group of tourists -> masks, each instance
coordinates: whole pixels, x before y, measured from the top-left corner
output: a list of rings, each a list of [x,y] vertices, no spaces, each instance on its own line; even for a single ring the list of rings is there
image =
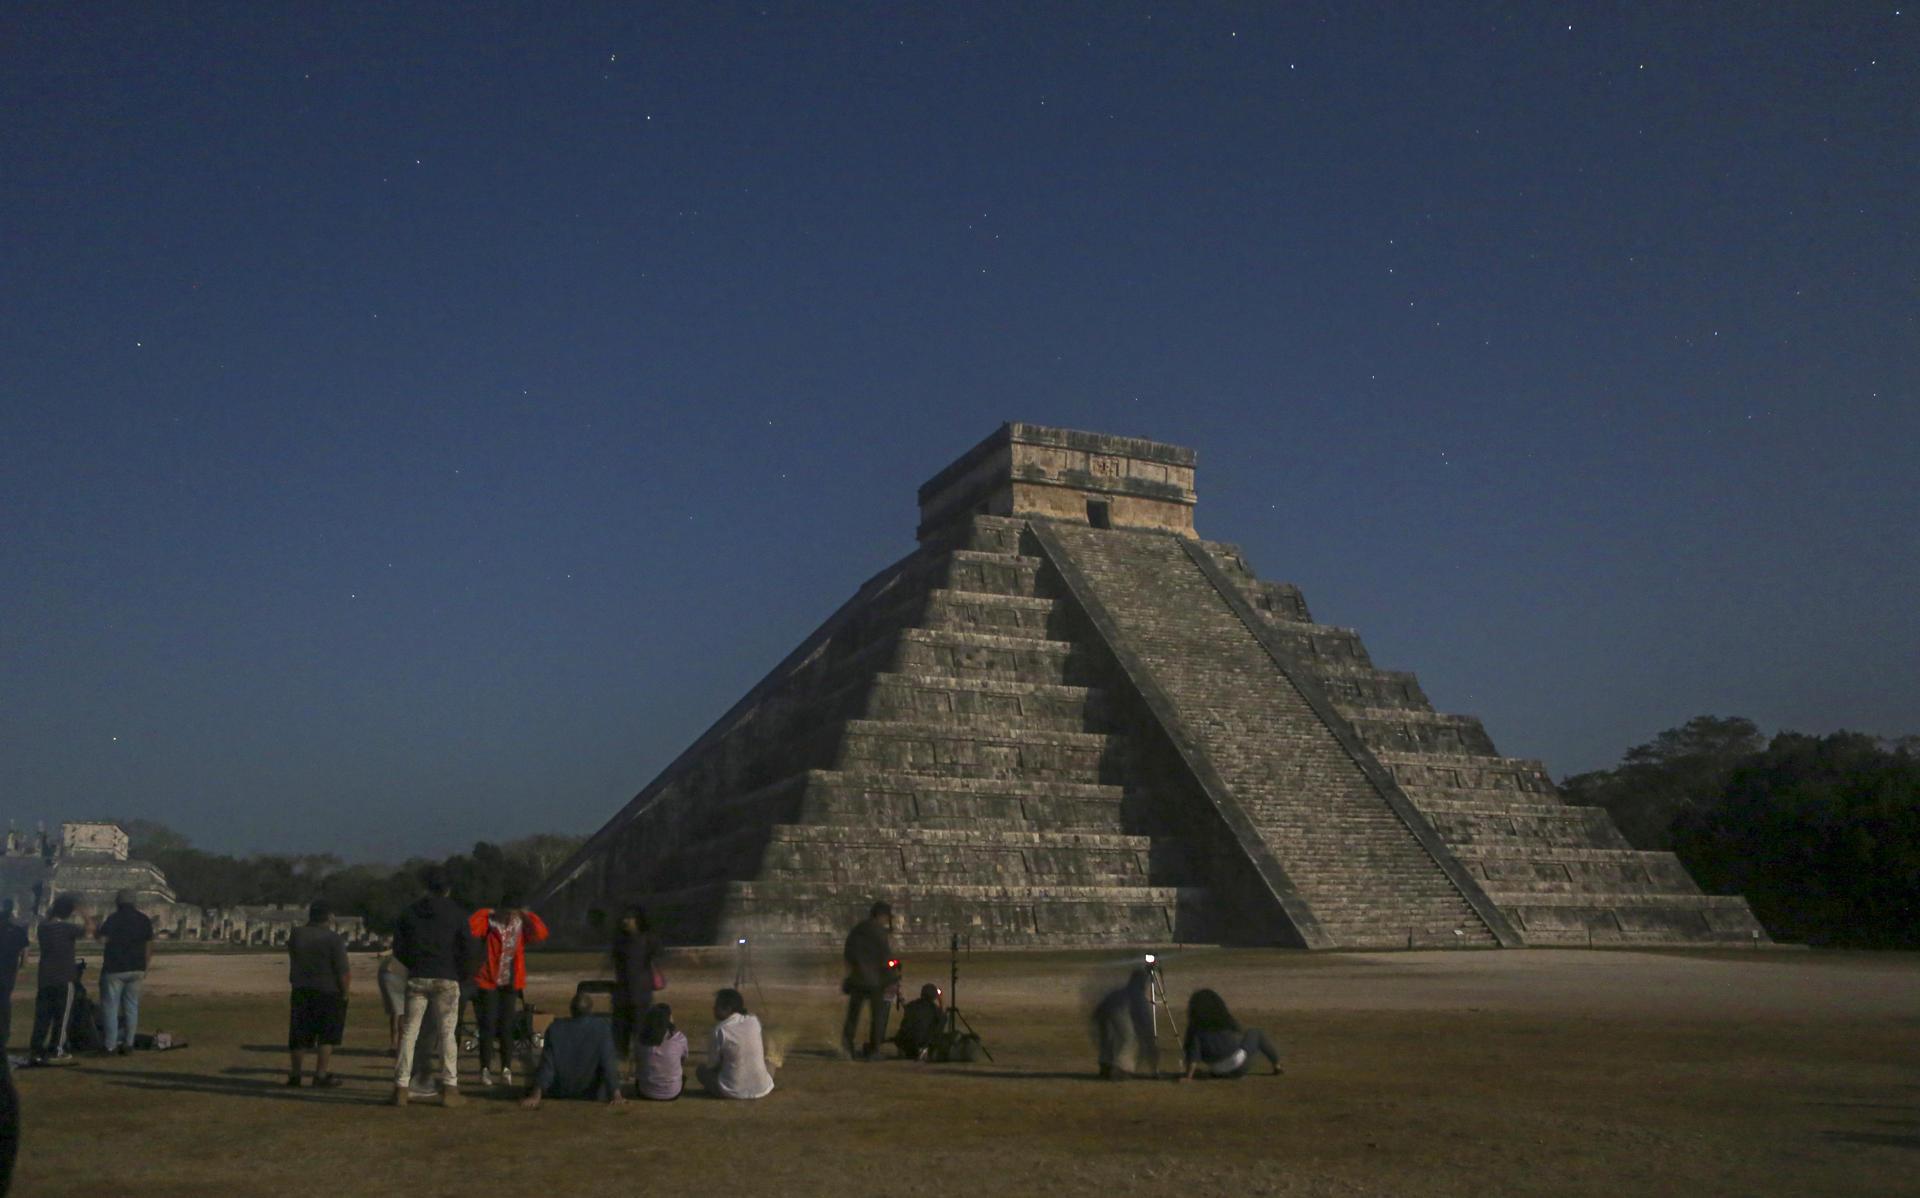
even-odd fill
[[[849,999],[840,1037],[843,1053],[854,1060],[874,1060],[888,1039],[887,1028],[901,980],[900,962],[890,944],[894,913],[885,901],[873,903],[866,918],[849,932],[842,951],[848,974],[842,988]],[[1165,999],[1154,991],[1160,975],[1151,956],[1132,970],[1124,984],[1100,998],[1090,1015],[1098,1051],[1098,1077],[1109,1080],[1160,1076],[1156,1004]],[[1216,990],[1199,988],[1189,997],[1182,1047],[1182,1070],[1174,1080],[1245,1077],[1257,1057],[1265,1060],[1273,1074],[1283,1073],[1277,1046],[1261,1028],[1242,1028]],[[925,1061],[944,1035],[951,1035],[938,985],[924,984],[917,999],[901,1006],[901,1026],[891,1040],[901,1058]],[[863,1007],[868,1015],[868,1038],[856,1048]]]
[[[70,1063],[78,1052],[126,1055],[136,1046],[142,985],[151,958],[154,930],[151,920],[136,908],[134,894],[123,890],[115,896],[115,909],[98,924],[81,911],[74,894],[57,895],[30,940],[27,930],[15,922],[12,900],[0,904],[0,1053],[11,1040],[11,997],[29,945],[38,944],[39,970],[27,1064],[37,1066]],[[93,937],[104,941],[96,1004],[85,983],[86,963],[78,958],[80,941]]]
[[[507,894],[498,905],[469,912],[453,901],[446,872],[432,866],[423,873],[424,894],[402,912],[377,981],[387,1011],[394,1064],[391,1104],[404,1107],[417,1097],[437,1097],[443,1107],[460,1104],[458,1016],[469,1005],[475,1014],[482,1086],[512,1086],[515,1044],[531,1040],[531,1019],[524,1016],[525,950],[550,935],[545,921]],[[659,966],[661,943],[640,906],[624,912],[613,934],[610,1013],[596,1013],[594,991],[584,985],[573,995],[567,1015],[548,1024],[521,1102],[531,1109],[548,1099],[581,1098],[621,1104],[629,1093],[645,1101],[673,1101],[683,1094],[688,1039],[674,1024],[670,1007],[653,999],[664,983]],[[714,996],[714,1027],[707,1062],[694,1069],[697,1082],[713,1096],[740,1099],[760,1098],[773,1090],[759,1022],[736,989],[722,989]],[[302,944],[313,960],[305,972],[295,958],[290,1085],[300,1085],[303,1048],[318,1049],[314,1085],[336,1085],[323,1054],[340,1041],[345,1011],[321,1002],[313,1019],[303,1022],[303,989],[330,968],[340,995],[347,993],[344,947],[327,931]],[[338,957],[321,962],[319,944]],[[316,907],[314,925],[323,927],[325,912]]]
[[[548,925],[510,893],[495,906],[469,911],[454,901],[446,871],[431,866],[421,874],[425,892],[402,912],[376,979],[389,1020],[393,1106],[431,1096],[447,1107],[460,1104],[458,1024],[464,1008],[474,1011],[482,1087],[513,1086],[515,1046],[527,1042],[533,1071],[525,1080],[522,1106],[535,1107],[550,1099],[674,1101],[683,1094],[689,1043],[666,1004],[653,1001],[666,983],[660,969],[662,945],[641,907],[628,908],[616,923],[611,944],[612,982],[580,986],[566,1014],[547,1025],[536,1056],[524,1001],[527,947],[549,938]],[[69,893],[56,897],[36,931],[40,964],[29,1064],[59,1063],[79,1051],[126,1054],[136,1045],[142,983],[153,951],[153,924],[122,891],[111,914],[96,927]],[[846,937],[842,1051],[851,1060],[872,1060],[890,1042],[902,1058],[924,1060],[952,1033],[939,986],[928,983],[912,1002],[899,1003],[900,964],[891,947],[893,912],[879,901]],[[326,902],[315,902],[287,940],[290,989],[287,1086],[338,1087],[331,1054],[343,1042],[352,980],[347,948]],[[1101,1078],[1159,1075],[1156,974],[1151,957],[1094,1006],[1092,1018]],[[729,1099],[760,1099],[774,1090],[760,1023],[736,988],[716,992],[707,1061],[694,1069],[695,1080],[708,1094]],[[1243,1076],[1258,1058],[1280,1073],[1278,1048],[1261,1029],[1241,1027],[1217,991],[1200,989],[1187,1002],[1181,1079]],[[0,906],[0,1049],[8,1040],[11,993],[30,941],[7,904]],[[89,936],[104,941],[97,1013],[87,995],[77,946]],[[888,1037],[890,1013],[901,1006],[900,1029]],[[596,1012],[595,990],[605,992],[611,1009]]]

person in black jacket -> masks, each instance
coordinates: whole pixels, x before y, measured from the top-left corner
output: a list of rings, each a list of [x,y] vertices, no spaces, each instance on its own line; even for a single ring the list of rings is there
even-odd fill
[[[893,1039],[902,1059],[924,1059],[940,1037],[945,1019],[940,988],[931,982],[923,985],[919,998],[906,1004],[903,1010],[900,1028]]]
[[[4,1056],[10,1037],[12,999],[15,983],[31,941],[26,930],[14,922],[14,904],[12,899],[0,900],[0,1056]]]
[[[618,924],[611,949],[616,981],[612,1002],[612,1027],[617,1049],[623,1061],[629,1060],[633,1049],[633,1037],[652,1002],[659,959],[662,949],[661,938],[652,930],[645,907],[635,905],[627,908]]]
[[[868,918],[855,926],[847,937],[843,954],[848,968],[848,976],[842,987],[849,1000],[842,1035],[843,1047],[848,1056],[872,1059],[887,1040],[886,1031],[889,1015],[885,990],[898,979],[891,977],[893,956],[888,937],[892,927],[892,912],[889,903],[880,900],[871,906]],[[863,1049],[856,1054],[853,1038],[859,1024],[860,1009],[863,1003],[870,1005],[870,1035]]]
[[[0,1196],[7,1194],[10,1189],[20,1137],[18,1099],[6,1053],[0,1051]]]
[[[1137,1071],[1155,1077],[1158,1073],[1158,1046],[1151,999],[1152,974],[1146,966],[1134,968],[1125,985],[1106,994],[1095,1007],[1092,1016],[1099,1049],[1099,1078],[1111,1080],[1126,1076],[1122,1061],[1129,1036],[1134,1046],[1134,1063]]]
[[[395,1063],[393,1106],[407,1106],[416,1044],[426,1021],[430,1042],[438,1045],[442,1106],[458,1105],[456,1024],[460,1003],[461,982],[473,973],[479,961],[469,928],[469,913],[449,898],[450,886],[445,870],[435,865],[422,872],[426,893],[400,915],[393,940],[393,955],[408,971],[400,1044]]]
[[[77,895],[69,893],[57,895],[37,931],[40,952],[39,983],[30,1048],[30,1064],[70,1060],[68,1035],[75,997],[74,985],[78,975],[76,951],[78,941],[91,932],[91,923],[78,910]]]

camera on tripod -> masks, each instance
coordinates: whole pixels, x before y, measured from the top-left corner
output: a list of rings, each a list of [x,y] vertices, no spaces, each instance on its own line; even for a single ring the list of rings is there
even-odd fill
[[[958,966],[961,938],[956,932],[950,938],[950,983],[947,994],[948,1004],[940,1030],[929,1047],[927,1055],[934,1061],[968,1063],[983,1059],[992,1062],[992,1055],[958,1006]]]

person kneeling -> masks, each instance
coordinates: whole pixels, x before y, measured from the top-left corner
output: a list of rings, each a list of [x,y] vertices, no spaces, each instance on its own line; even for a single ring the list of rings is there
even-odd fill
[[[1184,1074],[1177,1077],[1177,1081],[1190,1081],[1204,1064],[1208,1076],[1216,1078],[1237,1078],[1245,1076],[1256,1053],[1266,1059],[1274,1075],[1282,1073],[1278,1051],[1271,1038],[1258,1028],[1244,1028],[1235,1020],[1221,996],[1211,989],[1200,989],[1191,994],[1187,1010],[1188,1025],[1183,1048]]]
[[[624,1101],[619,1091],[620,1067],[608,1018],[592,1015],[592,1001],[589,995],[576,994],[570,1006],[571,1018],[554,1021],[547,1030],[544,1046],[530,1090],[522,1101],[522,1107],[537,1108],[545,1096],[559,1099],[590,1098],[616,1105]]]
[[[746,1012],[743,996],[736,990],[729,988],[717,991],[714,1004],[714,1017],[717,1022],[712,1034],[708,1063],[697,1067],[696,1076],[710,1096],[734,1099],[758,1099],[772,1092],[774,1084],[766,1064],[761,1025],[758,1018]]]
[[[919,998],[906,1004],[902,1012],[901,1025],[893,1038],[901,1058],[926,1059],[941,1033],[944,1020],[940,987],[928,982],[922,987]]]

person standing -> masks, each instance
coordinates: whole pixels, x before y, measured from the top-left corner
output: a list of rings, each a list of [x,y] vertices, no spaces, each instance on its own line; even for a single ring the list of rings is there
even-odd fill
[[[30,1049],[30,1062],[37,1065],[69,1060],[68,1030],[73,1011],[77,973],[77,943],[91,931],[85,916],[78,914],[77,898],[72,893],[57,895],[37,931],[39,950],[39,979]]]
[[[104,1033],[104,1052],[130,1056],[136,1036],[141,994],[146,973],[150,966],[154,934],[152,919],[135,907],[133,891],[121,890],[115,895],[115,910],[99,925],[98,936],[105,942],[100,977],[100,996]]]
[[[1130,1036],[1133,1044],[1135,1071],[1158,1077],[1159,1061],[1151,988],[1153,975],[1147,966],[1134,968],[1125,985],[1106,994],[1096,1006],[1092,1016],[1098,1044],[1098,1076],[1105,1080],[1117,1080],[1126,1077],[1123,1058]]]
[[[6,1195],[10,1190],[20,1138],[18,1095],[13,1082],[10,1065],[6,1054],[0,1051],[0,1196]]]
[[[660,938],[653,932],[645,908],[636,905],[628,908],[619,922],[611,949],[616,984],[612,1000],[614,1033],[617,1047],[623,1061],[630,1060],[634,1036],[662,981],[658,972],[658,960],[661,950]]]
[[[310,903],[308,924],[290,930],[287,942],[290,992],[289,1050],[290,1067],[286,1085],[297,1088],[301,1083],[304,1051],[311,1048],[317,1056],[312,1084],[317,1088],[334,1088],[343,1083],[330,1069],[331,1051],[343,1042],[350,988],[350,969],[345,942],[331,924],[330,908],[325,901]]]
[[[389,1053],[397,1056],[400,1042],[401,1026],[405,1006],[407,971],[389,951],[381,956],[377,969],[376,980],[389,1026]]]
[[[696,1067],[696,1076],[710,1096],[733,1099],[759,1099],[772,1092],[775,1085],[766,1063],[761,1023],[746,1011],[743,996],[736,990],[728,988],[717,991],[713,1011],[716,1022],[711,1038],[708,1063]]]
[[[848,1001],[841,1044],[849,1057],[873,1059],[886,1041],[886,1031],[889,1014],[885,993],[890,981],[892,954],[889,937],[893,921],[890,904],[882,901],[873,904],[866,919],[855,925],[846,938],[843,954],[849,973],[843,985]],[[870,1005],[869,1036],[864,1048],[856,1054],[854,1039],[863,1002]]]
[[[426,893],[400,915],[393,940],[393,956],[408,969],[400,1048],[395,1060],[394,1089],[390,1101],[395,1107],[408,1105],[415,1049],[425,1023],[430,1043],[438,1046],[441,1105],[458,1106],[456,1022],[460,1003],[461,979],[471,976],[475,954],[466,911],[450,899],[450,883],[444,868],[432,865],[421,874]]]
[[[26,930],[14,921],[14,903],[9,899],[0,904],[0,1057],[4,1057],[10,1037],[12,995],[30,940]]]
[[[497,1043],[501,1084],[510,1085],[516,1012],[525,988],[525,948],[548,938],[548,928],[536,913],[520,909],[518,893],[504,894],[498,908],[480,908],[469,917],[469,933],[485,946],[484,958],[473,980],[476,990],[474,1000],[481,1058],[480,1085],[494,1085],[493,1068]]]

